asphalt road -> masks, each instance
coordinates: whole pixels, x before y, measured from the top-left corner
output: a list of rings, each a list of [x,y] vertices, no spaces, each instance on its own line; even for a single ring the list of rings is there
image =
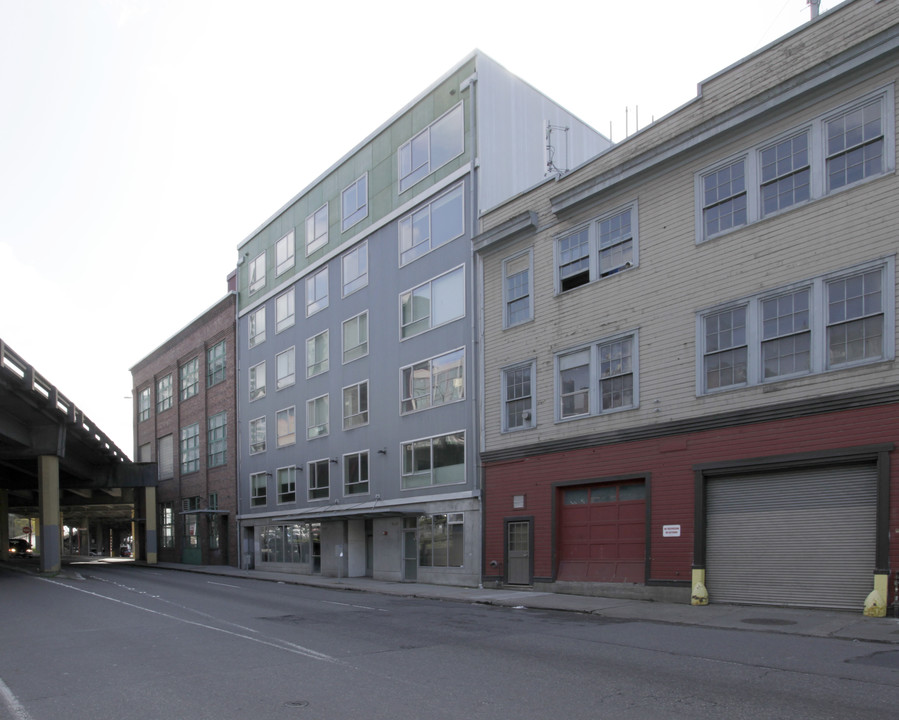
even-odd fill
[[[571,613],[514,609],[349,592],[236,578],[226,578],[128,565],[86,565],[79,570],[81,577],[48,579],[0,568],[0,717],[4,720],[59,720],[346,719],[435,720],[463,718],[692,718],[893,718],[899,708],[899,649],[875,643],[782,635],[761,630],[735,631],[646,622],[624,622]]]

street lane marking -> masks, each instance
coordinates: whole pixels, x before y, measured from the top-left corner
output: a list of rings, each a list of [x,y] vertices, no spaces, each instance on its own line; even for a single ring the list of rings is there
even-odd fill
[[[171,620],[221,633],[306,657],[315,660],[336,664],[345,665],[343,661],[294,643],[282,640],[275,642],[253,637],[203,623],[186,619],[131,603],[78,587],[70,586],[58,581],[48,578],[38,578],[39,580],[53,584],[63,588],[83,593],[95,597],[106,600]]]
[[[0,693],[8,709],[16,720],[32,720],[30,715],[21,704],[16,697],[4,682],[0,678]]]
[[[336,605],[340,606],[349,607],[374,611],[387,612],[387,610],[382,609],[369,606],[339,602],[335,601],[321,601],[322,603]]]
[[[229,584],[216,582],[212,581],[207,581],[207,584],[215,585],[220,586],[229,587],[233,588],[240,589],[240,586],[233,585]]]

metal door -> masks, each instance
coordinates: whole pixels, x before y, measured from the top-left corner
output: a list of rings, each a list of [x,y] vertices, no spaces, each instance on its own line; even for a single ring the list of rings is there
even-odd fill
[[[182,563],[198,565],[202,563],[202,553],[199,541],[199,518],[198,514],[193,513],[184,515],[184,530],[182,546]]]
[[[511,584],[526,585],[531,583],[530,538],[530,521],[516,521],[507,523],[507,574],[506,583]]]
[[[416,533],[415,529],[406,528],[403,532],[404,541],[403,544],[404,569],[404,581],[413,582],[417,581],[418,550]]]

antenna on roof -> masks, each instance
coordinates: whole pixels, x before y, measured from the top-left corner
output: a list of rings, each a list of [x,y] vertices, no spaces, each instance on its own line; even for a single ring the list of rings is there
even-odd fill
[[[566,126],[553,125],[547,120],[546,127],[546,169],[545,176],[555,174],[560,177],[569,170],[568,163],[568,132],[570,128]],[[554,130],[558,133],[554,145],[553,134]],[[557,148],[557,144],[561,146],[561,151]],[[562,167],[557,164],[557,155],[558,160]]]

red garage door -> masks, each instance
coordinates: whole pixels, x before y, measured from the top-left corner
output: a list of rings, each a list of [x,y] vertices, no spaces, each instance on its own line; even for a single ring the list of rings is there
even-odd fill
[[[559,566],[558,579],[562,581],[643,583],[645,578],[646,530],[645,484],[642,480],[637,482],[601,484],[561,489],[559,528]]]

